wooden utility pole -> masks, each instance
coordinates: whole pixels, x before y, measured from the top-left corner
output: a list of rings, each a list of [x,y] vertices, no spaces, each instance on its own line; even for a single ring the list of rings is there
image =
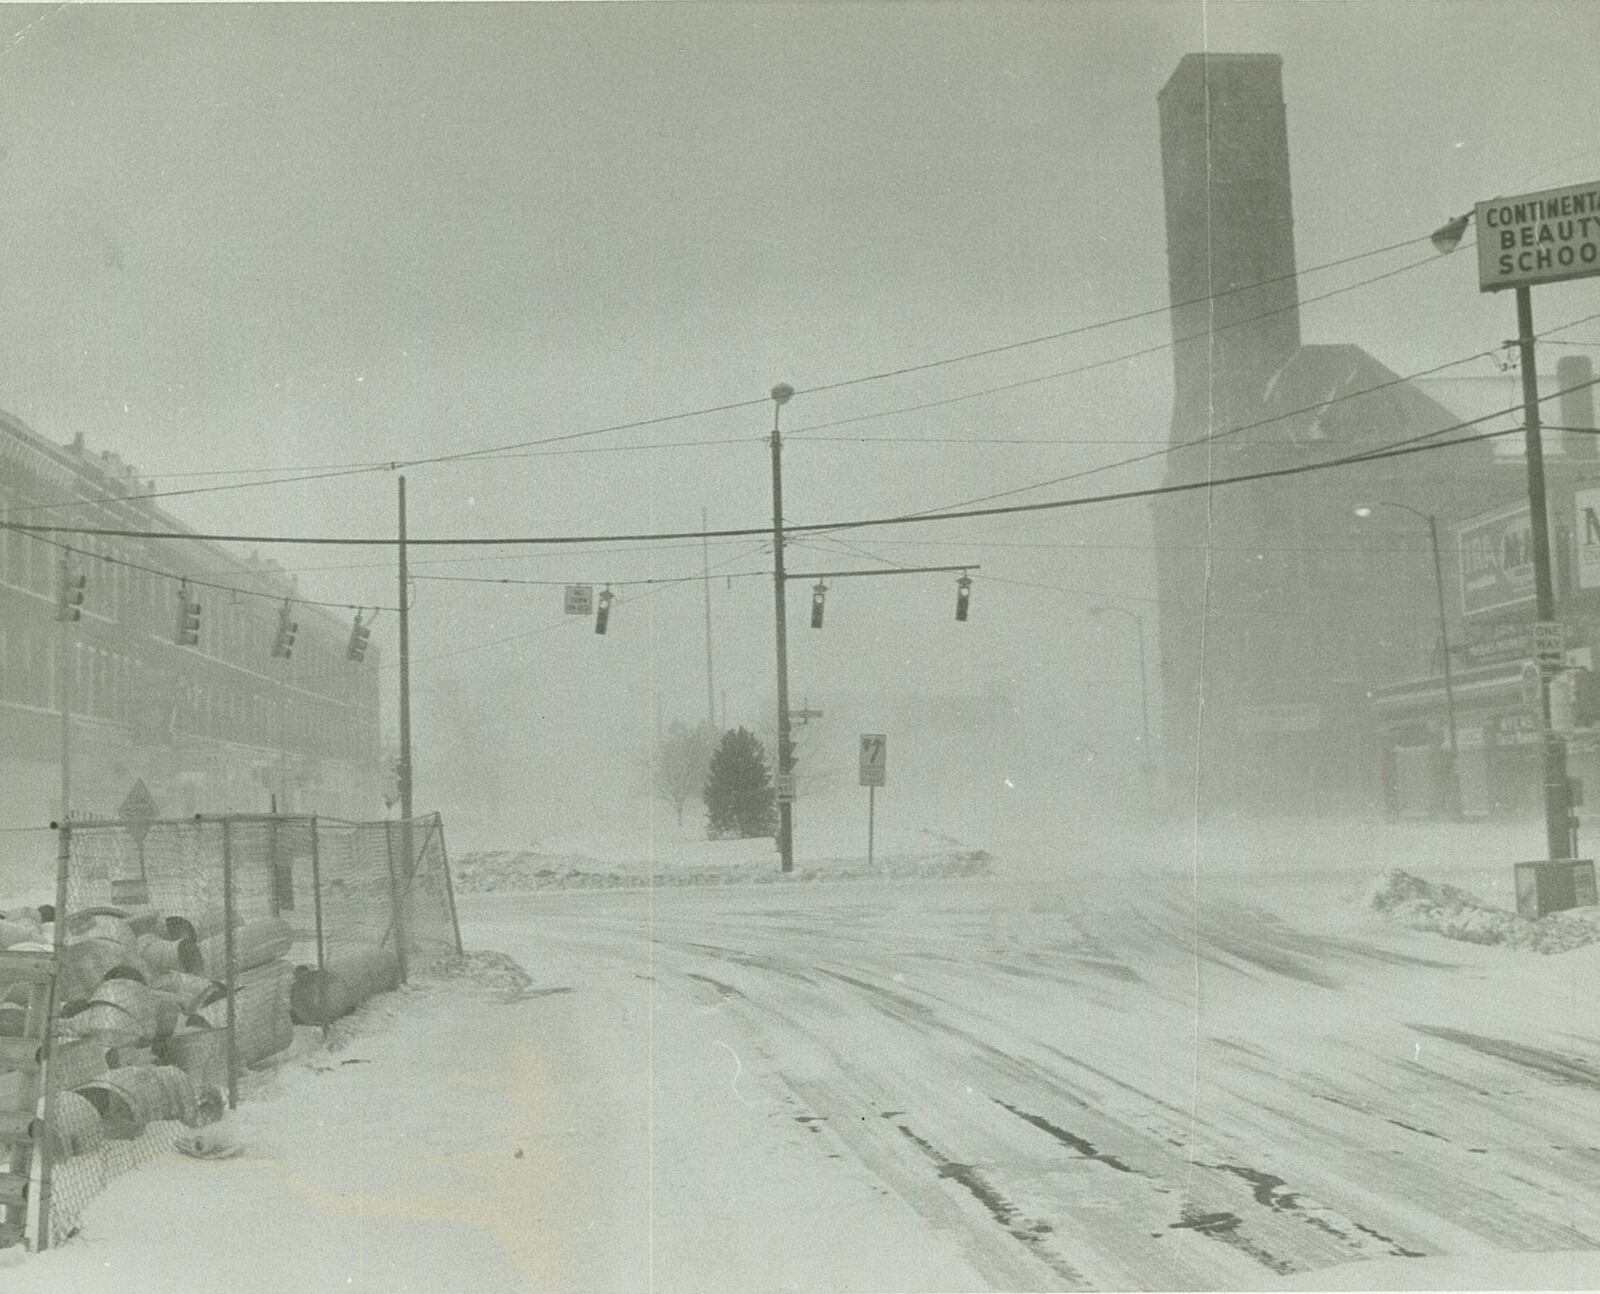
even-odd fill
[[[398,555],[399,673],[399,726],[400,756],[397,777],[401,808],[404,875],[408,880],[415,865],[412,855],[413,780],[410,703],[409,587],[407,555],[406,480],[403,474],[398,477]]]
[[[793,822],[790,720],[788,709],[788,684],[781,454],[779,423],[781,407],[794,395],[793,388],[784,383],[772,388],[773,426],[771,436],[777,693],[778,746],[777,755],[779,826],[778,844],[782,873],[793,871]]]

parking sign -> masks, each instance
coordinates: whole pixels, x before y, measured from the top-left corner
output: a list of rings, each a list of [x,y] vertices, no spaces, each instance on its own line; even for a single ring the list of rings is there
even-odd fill
[[[872,787],[885,785],[886,775],[886,735],[879,733],[861,734],[860,743],[860,785]]]

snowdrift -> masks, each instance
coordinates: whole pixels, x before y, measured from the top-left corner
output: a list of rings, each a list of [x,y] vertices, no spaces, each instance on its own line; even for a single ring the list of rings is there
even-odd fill
[[[1368,884],[1362,896],[1365,906],[1408,928],[1434,932],[1444,937],[1477,944],[1497,945],[1544,954],[1565,952],[1600,942],[1600,908],[1581,908],[1549,914],[1539,920],[1531,920],[1514,912],[1488,904],[1471,893],[1450,885],[1428,881],[1400,869],[1393,869]]]
[[[452,860],[456,888],[463,892],[524,891],[660,886],[702,886],[882,879],[945,879],[986,875],[991,869],[992,857],[984,850],[946,849],[920,854],[897,854],[877,859],[869,867],[863,857],[801,860],[787,876],[781,872],[766,840],[758,859],[742,849],[731,861],[641,859],[623,860],[598,858],[576,853],[546,853],[535,850],[491,851],[461,854]]]

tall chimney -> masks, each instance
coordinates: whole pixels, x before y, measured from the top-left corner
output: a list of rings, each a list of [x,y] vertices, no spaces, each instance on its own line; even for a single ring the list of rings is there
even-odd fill
[[[1159,96],[1175,379],[1173,439],[1187,439],[1249,420],[1270,378],[1300,346],[1291,192],[1281,58],[1273,54],[1186,54]]]
[[[1595,429],[1594,375],[1592,363],[1587,356],[1567,355],[1559,358],[1556,367],[1556,387],[1559,392],[1559,410],[1561,425],[1570,428]],[[1562,434],[1565,455],[1572,459],[1593,460],[1600,456],[1600,446],[1595,435],[1569,431]]]

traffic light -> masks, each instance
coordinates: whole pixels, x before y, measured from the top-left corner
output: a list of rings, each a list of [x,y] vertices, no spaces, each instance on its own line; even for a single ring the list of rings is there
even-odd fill
[[[175,638],[177,645],[198,646],[199,638],[201,604],[196,600],[191,598],[186,581],[182,581],[178,593],[178,617]]]
[[[826,591],[826,585],[819,580],[813,589],[813,598],[810,624],[813,629],[819,629],[823,627],[824,609],[824,602]]]
[[[957,621],[964,622],[968,619],[968,616],[972,579],[964,574],[957,580],[958,588],[955,617]]]
[[[371,634],[370,627],[363,623],[361,613],[357,611],[347,648],[347,660],[359,663],[363,661]]]
[[[278,626],[271,652],[271,656],[286,659],[292,656],[292,651],[298,628],[298,623],[291,619],[290,601],[286,600],[280,609]]]
[[[604,635],[607,631],[610,609],[613,598],[613,594],[609,588],[605,588],[599,595],[597,602],[597,609],[594,633]]]
[[[62,579],[58,599],[56,619],[63,622],[75,622],[81,619],[81,608],[84,601],[87,578],[85,574],[74,574],[64,558],[61,564]]]

